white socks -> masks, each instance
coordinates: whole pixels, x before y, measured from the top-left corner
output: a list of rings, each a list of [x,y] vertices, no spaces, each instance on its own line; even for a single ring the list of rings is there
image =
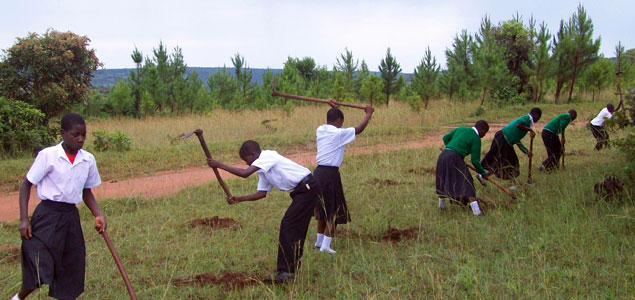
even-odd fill
[[[473,213],[475,216],[479,216],[483,215],[483,214],[480,209],[477,201],[474,201],[469,203]]]
[[[18,296],[18,294],[17,294],[10,299],[12,300],[21,300]]]
[[[320,248],[321,253],[322,252],[327,252],[333,254],[337,253],[336,252],[336,251],[330,248],[331,240],[332,242],[332,237],[326,236],[325,235]]]
[[[438,207],[440,209],[444,209],[446,208],[445,201],[443,198],[439,198],[439,202]]]
[[[316,241],[314,245],[317,248],[321,248],[323,242],[324,236],[325,238],[324,234],[317,233],[317,236]]]

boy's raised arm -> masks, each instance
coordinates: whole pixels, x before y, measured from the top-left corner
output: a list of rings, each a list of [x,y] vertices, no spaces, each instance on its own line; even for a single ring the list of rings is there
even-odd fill
[[[374,112],[374,108],[370,106],[367,105],[364,110],[365,111],[365,115],[363,119],[357,127],[355,127],[355,133],[356,135],[362,133],[368,124],[371,117]]]

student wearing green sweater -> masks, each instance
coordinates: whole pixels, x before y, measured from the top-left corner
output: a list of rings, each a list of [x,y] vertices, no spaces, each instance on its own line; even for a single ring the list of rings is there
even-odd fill
[[[498,177],[502,179],[512,179],[518,177],[520,173],[519,168],[519,162],[518,157],[513,147],[515,144],[525,155],[532,156],[532,154],[521,141],[528,132],[533,139],[535,133],[531,128],[534,124],[540,120],[542,112],[539,108],[535,107],[531,109],[529,114],[516,119],[496,133],[492,142],[490,149],[481,162],[482,166],[487,170],[493,173]]]
[[[474,214],[478,216],[483,214],[476,199],[475,191],[473,179],[463,158],[470,154],[472,163],[482,178],[486,178],[490,175],[480,164],[481,140],[490,128],[486,121],[480,120],[473,127],[460,127],[453,130],[442,138],[446,149],[439,156],[436,169],[436,191],[439,198],[439,209],[445,209],[445,199],[449,197],[465,204],[469,204]]]
[[[541,165],[538,169],[542,171],[545,170],[550,171],[559,166],[559,161],[563,151],[563,146],[565,142],[564,134],[567,126],[577,118],[577,112],[572,109],[566,113],[560,114],[545,125],[542,132],[542,138],[547,151],[548,157]],[[558,139],[558,134],[562,134],[562,140]]]

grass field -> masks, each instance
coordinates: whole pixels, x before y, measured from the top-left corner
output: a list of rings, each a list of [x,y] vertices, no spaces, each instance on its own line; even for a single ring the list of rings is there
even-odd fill
[[[140,299],[287,299],[429,299],[507,299],[632,298],[635,293],[635,218],[632,181],[619,201],[598,201],[592,187],[608,173],[624,177],[620,154],[613,148],[598,153],[592,150],[594,140],[586,127],[568,131],[566,170],[548,174],[533,171],[536,187],[521,185],[515,202],[491,185],[477,188],[477,195],[499,204],[487,210],[487,217],[474,217],[466,207],[454,206],[440,214],[434,192],[434,170],[439,149],[402,150],[378,154],[346,154],[341,171],[353,222],[340,228],[332,246],[339,251],[334,257],[311,248],[315,238],[315,222],[311,223],[297,285],[273,286],[258,282],[243,288],[227,289],[220,285],[174,285],[175,279],[202,273],[242,272],[260,280],[275,267],[279,222],[290,200],[287,193],[273,192],[266,199],[230,206],[223,200],[224,194],[215,182],[196,188],[185,189],[175,196],[151,200],[142,198],[105,199],[99,203],[109,222],[109,231]],[[280,118],[281,124],[276,134],[245,130],[258,125],[260,120],[277,116],[281,112],[247,112],[243,123],[229,120],[229,113],[220,118],[239,129],[218,139],[210,132],[223,131],[216,119],[189,117],[185,120],[155,119],[142,121],[120,120],[121,130],[128,134],[136,128],[146,136],[156,133],[174,134],[200,127],[210,133],[207,138],[227,159],[237,160],[235,149],[244,138],[256,138],[267,148],[310,147],[314,128],[322,122],[323,109],[301,108],[292,117],[295,121]],[[377,110],[377,115],[357,143],[375,144],[416,138],[422,130],[447,131],[436,126],[469,122],[478,118],[470,115],[476,106],[471,104],[464,108],[433,106],[434,118],[408,112],[406,107],[397,105]],[[87,247],[86,291],[81,299],[127,299],[125,287],[102,239],[92,228],[92,218],[87,208],[80,206]],[[10,297],[20,287],[20,263],[5,255],[0,258],[0,297]],[[189,227],[190,220],[213,216],[232,218],[241,226],[216,230]],[[495,122],[504,122],[527,112],[529,105],[501,109],[491,108],[481,118]],[[20,245],[16,222],[0,223],[0,244]],[[237,195],[254,192],[256,185],[256,175],[247,180],[237,179],[227,180],[232,192]],[[415,227],[415,236],[393,243],[381,239],[390,226],[403,229]],[[152,150],[175,148],[159,137],[134,144],[147,150],[150,164],[166,161],[153,161]],[[602,108],[600,103],[575,104],[580,112],[578,120],[585,120]],[[543,105],[543,123],[570,106]],[[89,121],[89,129],[116,129],[116,121]],[[546,157],[541,140],[536,137],[534,167]],[[195,141],[188,141],[179,151],[201,153]],[[527,159],[521,155],[521,179],[525,179]],[[97,154],[101,170],[109,163],[104,154]],[[345,124],[355,125],[357,119],[350,117]],[[119,162],[135,164],[125,156]],[[38,296],[46,299],[46,288]]]
[[[84,148],[95,154],[102,179],[106,180],[121,179],[166,170],[171,170],[204,165],[204,158],[196,137],[185,140],[178,139],[178,135],[199,128],[203,129],[206,140],[214,156],[220,160],[235,159],[236,150],[245,139],[257,139],[262,144],[287,154],[314,150],[315,128],[324,123],[328,106],[298,106],[293,114],[287,115],[281,110],[231,112],[219,109],[206,115],[191,115],[180,117],[151,117],[140,120],[132,118],[87,120],[88,137]],[[484,119],[492,123],[507,122],[528,111],[533,104],[498,107],[488,107],[482,116],[473,116],[479,102],[458,103],[442,100],[431,102],[429,109],[418,113],[411,111],[406,104],[394,101],[388,106],[378,106],[369,127],[356,141],[356,146],[416,140],[425,132],[438,132],[440,126],[455,126]],[[1,160],[0,169],[0,192],[16,191],[33,160],[30,154],[18,158]],[[132,150],[125,152],[94,152],[92,144],[94,130],[104,130],[111,132],[119,130],[132,139]],[[543,120],[548,120],[572,107],[581,111],[579,120],[591,119],[604,105],[600,102],[583,102],[570,105],[540,104],[544,112]],[[363,117],[363,112],[356,109],[344,108],[346,126],[356,126]],[[271,120],[263,125],[265,120]]]

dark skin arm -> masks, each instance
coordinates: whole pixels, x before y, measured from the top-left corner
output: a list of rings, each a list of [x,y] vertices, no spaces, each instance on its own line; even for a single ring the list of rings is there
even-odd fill
[[[255,166],[249,166],[248,168],[244,169],[227,165],[221,162],[217,161],[212,158],[208,158],[207,160],[208,166],[212,167],[213,168],[218,168],[226,171],[240,177],[245,178],[249,177],[252,174],[258,170],[259,170],[259,168]]]
[[[264,191],[256,191],[258,192],[252,194],[241,196],[234,196],[227,198],[227,202],[230,204],[235,204],[240,202],[249,201],[255,201],[266,197],[268,192]]]
[[[371,117],[374,111],[374,108],[370,106],[367,105],[364,109],[365,113],[365,115],[363,119],[357,127],[355,127],[355,133],[356,135],[362,133],[368,124]]]
[[[522,130],[530,132],[529,133],[531,138],[534,138],[536,134],[534,130],[529,127],[526,126],[522,124],[516,124],[516,127]],[[533,154],[530,150],[528,153],[527,151],[527,156],[532,157],[533,155]]]
[[[20,187],[19,201],[20,211],[20,219],[19,230],[20,234],[23,238],[29,240],[32,236],[32,230],[28,215],[28,203],[30,198],[30,194],[32,183],[25,178],[23,182]]]
[[[105,232],[106,228],[106,222],[105,218],[102,213],[93,194],[91,189],[83,189],[83,195],[82,197],[85,204],[91,211],[95,219],[94,228],[100,233]]]

